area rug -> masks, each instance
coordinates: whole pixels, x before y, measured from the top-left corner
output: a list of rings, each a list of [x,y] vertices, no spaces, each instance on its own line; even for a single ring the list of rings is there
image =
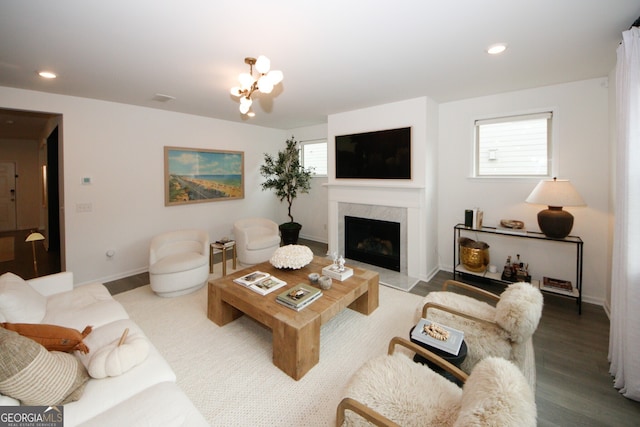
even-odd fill
[[[412,326],[414,309],[422,301],[419,296],[384,286],[380,286],[380,306],[368,316],[347,309],[323,326],[321,332],[320,361],[300,381],[295,381],[273,365],[271,331],[245,315],[221,328],[206,318],[207,292],[206,287],[191,294],[173,298],[162,298],[154,295],[148,285],[114,296],[124,306],[132,319],[138,323],[176,372],[178,384],[212,426],[335,426],[335,412],[345,386],[350,377],[366,360],[386,352],[389,339],[397,335],[407,337]]]
[[[14,260],[15,255],[14,250],[14,236],[8,236],[4,237],[0,237],[0,262],[5,262]]]

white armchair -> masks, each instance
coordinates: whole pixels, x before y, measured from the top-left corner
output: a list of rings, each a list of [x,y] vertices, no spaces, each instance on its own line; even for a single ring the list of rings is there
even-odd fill
[[[171,297],[190,293],[202,287],[207,281],[209,273],[209,237],[207,232],[203,230],[181,230],[165,233],[154,237],[150,243],[149,270],[150,286],[153,291],[160,296]]]
[[[249,218],[239,220],[234,223],[234,234],[236,242],[237,258],[240,263],[245,266],[251,266],[269,260],[275,251],[280,245],[280,238],[278,225],[274,222],[268,219],[260,218]]]

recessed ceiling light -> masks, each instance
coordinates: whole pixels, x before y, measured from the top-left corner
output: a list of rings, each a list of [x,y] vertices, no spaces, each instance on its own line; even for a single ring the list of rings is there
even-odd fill
[[[42,71],[38,72],[38,74],[39,76],[47,79],[53,79],[57,77],[58,76],[54,73],[49,71]]]
[[[495,44],[488,47],[487,52],[488,53],[492,55],[496,55],[504,52],[507,48],[506,44]]]

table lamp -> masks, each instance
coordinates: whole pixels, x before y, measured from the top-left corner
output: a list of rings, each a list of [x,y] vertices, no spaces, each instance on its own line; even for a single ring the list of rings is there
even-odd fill
[[[547,237],[556,238],[563,238],[569,235],[573,226],[574,218],[572,214],[562,209],[563,206],[585,206],[586,204],[574,187],[568,180],[559,180],[554,177],[553,180],[543,180],[538,183],[526,200],[526,203],[547,205],[548,209],[540,211],[537,216],[538,224],[541,230]]]
[[[37,241],[44,240],[45,238],[41,233],[37,232],[31,232],[27,237],[25,241],[26,242],[32,242],[33,257],[35,276],[38,277],[37,260],[36,255],[35,242]]]

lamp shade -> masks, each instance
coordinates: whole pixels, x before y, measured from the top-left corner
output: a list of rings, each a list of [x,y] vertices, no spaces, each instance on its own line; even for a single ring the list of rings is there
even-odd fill
[[[525,201],[532,204],[538,204],[557,207],[570,206],[585,206],[585,202],[572,184],[567,180],[558,180],[555,178],[552,180],[544,180],[540,181]]]
[[[564,238],[569,235],[573,226],[574,217],[568,212],[562,210],[562,206],[586,206],[585,202],[571,183],[567,180],[558,180],[555,178],[552,180],[546,180],[540,181],[525,201],[528,203],[535,204],[547,205],[548,209],[543,210],[539,212],[537,217],[539,226],[541,230],[546,236],[554,238]]]
[[[29,242],[36,241],[45,240],[45,238],[41,233],[37,232],[31,232],[33,233],[29,234],[25,240],[25,242]]]

